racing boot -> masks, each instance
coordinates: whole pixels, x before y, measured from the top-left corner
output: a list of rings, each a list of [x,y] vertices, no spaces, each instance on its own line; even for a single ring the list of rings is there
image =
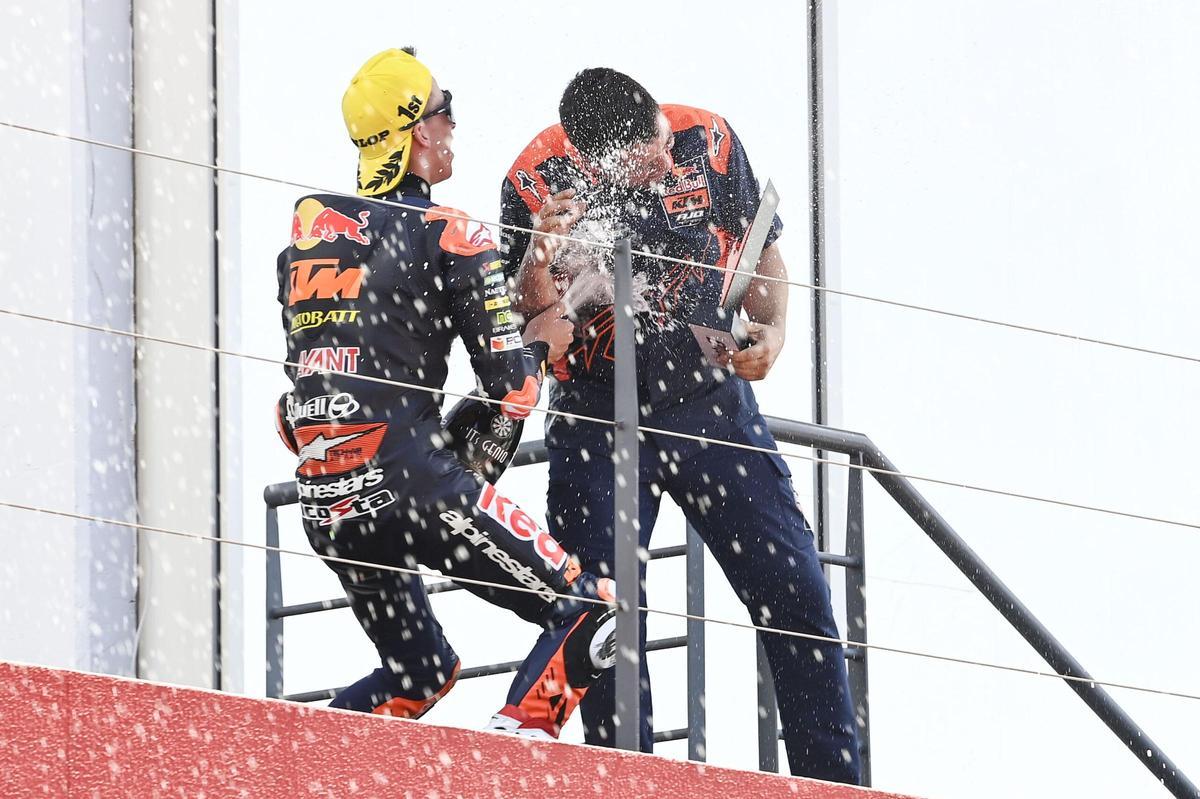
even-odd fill
[[[600,674],[616,664],[615,632],[617,611],[612,606],[564,600],[546,625],[545,630],[520,668],[509,692],[506,705],[492,717],[485,729],[506,732],[535,738],[556,739],[566,721]],[[597,578],[584,571],[572,582],[572,591],[584,597],[600,599],[607,603],[616,603],[615,585],[610,578]]]

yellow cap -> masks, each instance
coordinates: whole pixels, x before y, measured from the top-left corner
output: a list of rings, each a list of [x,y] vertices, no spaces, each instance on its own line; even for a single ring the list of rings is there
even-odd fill
[[[407,171],[411,147],[412,127],[424,112],[432,89],[432,76],[428,68],[413,56],[399,49],[389,49],[374,56],[363,65],[351,80],[342,100],[342,109],[347,131],[360,153],[357,187],[358,194],[368,196],[382,194],[394,188]]]

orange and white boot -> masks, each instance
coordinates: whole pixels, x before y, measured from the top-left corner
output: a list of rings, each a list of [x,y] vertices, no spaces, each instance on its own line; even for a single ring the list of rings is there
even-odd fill
[[[576,603],[564,617],[552,619],[519,669],[509,692],[506,705],[492,717],[485,729],[544,739],[556,739],[566,721],[600,674],[616,664],[615,607],[590,603],[581,607]],[[585,571],[571,585],[580,595],[615,603],[615,585],[610,578],[596,578]]]

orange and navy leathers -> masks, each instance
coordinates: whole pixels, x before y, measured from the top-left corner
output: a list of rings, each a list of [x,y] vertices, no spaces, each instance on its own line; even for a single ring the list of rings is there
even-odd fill
[[[520,592],[463,583],[464,588],[546,629],[518,673],[507,701],[538,717],[560,724],[590,681],[592,668],[572,661],[569,634],[604,607],[556,599],[555,592],[594,597],[595,578],[580,571],[547,531],[495,488],[465,468],[443,445],[437,394],[359,378],[380,378],[432,389],[443,388],[453,336],[463,340],[482,390],[493,399],[532,406],[537,401],[539,365],[521,344],[497,251],[487,228],[429,200],[429,184],[410,175],[386,198],[411,207],[401,208],[359,198],[318,194],[299,199],[294,210],[291,243],[278,258],[279,295],[294,389],[280,400],[276,418],[285,443],[298,455],[297,476],[304,529],[315,551],[345,559],[409,568],[423,565],[448,575],[528,589]],[[445,694],[458,674],[459,660],[433,614],[421,579],[405,574],[326,561],[342,582],[358,620],[378,651],[383,666],[337,695],[333,706],[417,717]],[[523,416],[529,411],[504,405],[509,416]]]
[[[645,433],[640,452],[640,502],[642,546],[648,547],[662,492],[670,494],[709,546],[756,623],[834,638],[839,637],[809,525],[796,505],[788,468],[780,456],[705,445],[681,438]],[[671,153],[675,165],[661,186],[637,189],[600,185],[556,124],[538,134],[511,166],[502,185],[502,222],[525,229],[552,193],[574,187],[594,218],[612,222],[617,236],[629,236],[635,249],[718,266],[730,264],[759,205],[759,187],[737,135],[721,115],[689,106],[663,105],[674,135]],[[712,327],[729,282],[724,273],[634,256],[634,273],[646,279],[645,304],[636,319],[638,391],[642,425],[775,450],[749,383],[708,363],[688,323]],[[858,782],[859,762],[854,719],[841,647],[769,634],[765,641],[774,676],[792,772],[842,782]],[[610,428],[560,417],[547,419],[550,474],[548,513],[552,533],[581,558],[583,567],[604,575],[612,566],[612,528],[596,524],[613,516]],[[613,403],[612,305],[578,308],[577,335],[565,359],[554,365],[549,404],[557,410],[611,419]],[[581,705],[587,740],[600,745],[613,742],[611,675],[604,675]],[[504,229],[501,248],[508,273],[515,276],[529,243],[529,234]],[[644,670],[642,749],[651,749],[649,680]],[[777,216],[765,243],[770,246],[782,232]]]

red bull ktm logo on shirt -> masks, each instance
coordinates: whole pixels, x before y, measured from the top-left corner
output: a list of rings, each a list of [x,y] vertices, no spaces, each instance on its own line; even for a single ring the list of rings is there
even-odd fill
[[[676,229],[698,224],[708,219],[711,202],[708,181],[702,159],[696,158],[673,168],[661,191],[661,202],[671,228]]]
[[[294,261],[289,264],[290,278],[289,307],[308,300],[335,300],[358,299],[364,277],[364,269],[361,265],[340,269],[340,260],[335,258],[309,259]]]
[[[317,199],[310,197],[302,200],[297,205],[293,216],[291,236],[291,244],[301,250],[308,250],[323,242],[334,242],[340,237],[364,245],[370,244],[370,239],[366,232],[371,211],[364,210],[357,214],[357,220],[334,209],[325,206]]]

